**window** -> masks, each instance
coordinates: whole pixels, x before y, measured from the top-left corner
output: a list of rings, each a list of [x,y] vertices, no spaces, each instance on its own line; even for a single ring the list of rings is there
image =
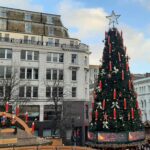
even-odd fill
[[[4,66],[0,66],[0,78],[4,78]]]
[[[87,56],[85,56],[84,61],[84,65],[87,66]]]
[[[0,58],[5,58],[5,55],[6,49],[2,49],[1,47],[0,52]]]
[[[64,60],[64,55],[65,54],[61,53],[59,55],[59,62],[63,62]]]
[[[47,16],[47,23],[49,24],[53,24],[53,20],[52,16]]]
[[[89,117],[88,112],[89,112],[89,108],[87,103],[85,106],[85,111],[86,119],[90,118]]]
[[[87,70],[85,70],[85,82],[87,82]]]
[[[56,47],[59,46],[59,39],[55,39],[55,45]]]
[[[27,60],[32,60],[32,51],[27,51]]]
[[[57,53],[53,53],[53,62],[57,62],[57,58],[58,54]]]
[[[25,68],[20,68],[20,77],[21,79],[25,79]]]
[[[48,34],[49,36],[54,35],[54,28],[52,27],[48,27]]]
[[[0,97],[3,97],[4,95],[4,93],[3,86],[0,86]]]
[[[37,51],[31,51],[21,50],[21,59],[24,60],[39,60],[39,52]]]
[[[59,70],[59,80],[63,80],[63,70]]]
[[[5,97],[10,97],[11,95],[11,89],[12,91],[11,86],[5,86]]]
[[[25,20],[30,21],[31,21],[31,14],[27,13],[25,15]]]
[[[27,44],[28,42],[28,36],[24,36],[24,43]]]
[[[47,61],[50,61],[51,63],[52,59],[52,53],[48,53],[47,56]]]
[[[57,97],[57,87],[53,87],[52,95],[53,97]]]
[[[77,74],[76,70],[72,70],[72,80],[75,81],[76,81],[76,72]]]
[[[11,78],[12,68],[13,67],[6,67],[6,78]]]
[[[5,19],[6,15],[6,10],[5,10],[2,8],[0,8],[0,17],[4,17]]]
[[[25,90],[24,86],[20,86],[22,87],[19,87],[19,97],[24,97],[24,90]]]
[[[32,79],[32,69],[31,68],[27,68],[27,79]]]
[[[38,79],[38,69],[34,68],[33,71],[33,79]]]
[[[38,51],[34,51],[34,60],[39,60],[39,52]]]
[[[34,44],[35,42],[35,37],[33,35],[31,38],[31,43]]]
[[[58,87],[58,95],[59,97],[63,97],[63,87]]]
[[[57,80],[57,70],[54,69],[53,72],[53,80]]]
[[[5,34],[5,41],[9,42],[9,34]]]
[[[72,87],[72,97],[76,97],[76,87]]]
[[[33,87],[33,97],[38,97],[38,87]]]
[[[77,54],[72,54],[72,58],[71,61],[73,64],[77,64]]]
[[[46,72],[46,79],[52,80],[51,79],[51,69],[47,69]]]
[[[46,97],[51,97],[51,87],[46,87]]]
[[[32,87],[28,86],[26,88],[26,97],[31,97],[31,88]]]
[[[0,19],[0,29],[2,30],[6,30],[6,20],[4,19]]]
[[[74,45],[74,41],[70,41],[70,46],[73,47]]]
[[[31,33],[31,23],[25,23],[25,32],[30,33]]]
[[[47,45],[52,45],[53,43],[53,38],[48,38],[48,42]]]

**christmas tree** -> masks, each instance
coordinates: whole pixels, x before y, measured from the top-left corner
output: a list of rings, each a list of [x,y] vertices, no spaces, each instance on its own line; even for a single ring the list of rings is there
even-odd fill
[[[117,18],[120,17],[113,12],[112,11],[112,15],[107,17],[110,19],[110,23],[113,23],[113,27],[109,28],[108,32],[105,32],[105,41],[104,39],[105,46],[103,51],[102,64],[99,70],[98,82],[94,91],[94,99],[92,103],[92,119],[89,126],[89,131],[88,136],[89,140],[100,143],[126,143],[144,140],[145,136],[144,128],[141,119],[141,111],[140,111],[137,99],[137,95],[134,90],[132,78],[129,67],[129,58],[126,53],[126,48],[124,45],[122,31],[121,33],[114,27],[114,23],[117,23]]]

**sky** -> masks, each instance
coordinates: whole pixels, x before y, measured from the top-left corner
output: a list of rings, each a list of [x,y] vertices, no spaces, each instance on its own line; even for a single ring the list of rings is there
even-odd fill
[[[109,22],[106,18],[106,16],[109,16],[114,9],[115,13],[122,16],[118,19],[119,24],[115,26],[119,29],[118,30],[123,32],[124,43],[127,48],[127,53],[130,58],[130,69],[132,73],[143,73],[150,72],[150,16],[149,18],[150,12],[150,0],[0,0],[0,5],[6,7],[16,8],[35,11],[61,15],[61,19],[63,24],[68,30],[70,37],[80,39],[82,43],[88,44],[91,52],[90,59],[90,64],[100,65],[100,59],[102,58],[102,54],[104,46],[103,42],[105,33],[109,28]]]

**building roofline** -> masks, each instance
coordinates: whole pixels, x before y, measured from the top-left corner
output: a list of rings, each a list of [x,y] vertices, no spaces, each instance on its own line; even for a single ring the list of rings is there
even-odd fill
[[[150,82],[150,77],[145,77],[141,79],[138,79],[134,80],[134,83],[142,82],[145,81],[145,83],[148,79]]]
[[[29,10],[21,9],[8,7],[0,6],[0,8],[9,9],[16,10],[24,12],[24,11],[29,12],[42,14],[49,15],[58,16],[56,17],[61,17],[61,15],[52,14],[44,12],[33,11]]]

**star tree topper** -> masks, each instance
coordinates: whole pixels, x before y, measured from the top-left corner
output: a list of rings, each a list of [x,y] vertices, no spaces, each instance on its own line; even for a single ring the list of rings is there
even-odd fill
[[[114,26],[114,24],[118,24],[118,20],[117,20],[120,16],[121,15],[116,15],[114,11],[111,12],[113,13],[109,16],[107,16],[105,17],[109,19],[109,25],[113,24],[113,28]]]

